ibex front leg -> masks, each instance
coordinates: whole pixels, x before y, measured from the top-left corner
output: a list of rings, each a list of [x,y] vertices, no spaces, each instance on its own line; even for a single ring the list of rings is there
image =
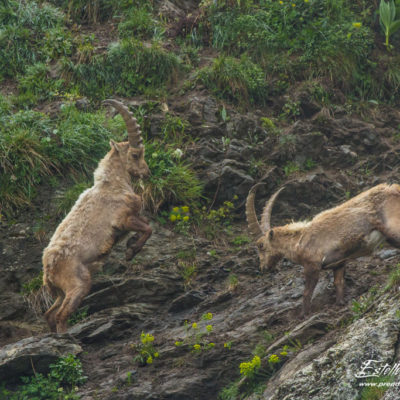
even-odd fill
[[[140,251],[146,242],[150,237],[152,233],[152,229],[148,223],[147,219],[143,217],[136,216],[132,216],[128,218],[127,225],[128,230],[134,231],[142,234],[138,240],[136,235],[128,239],[127,243],[126,256],[126,260],[129,261]]]
[[[305,287],[303,295],[303,318],[310,314],[311,308],[311,303],[312,295],[319,278],[320,271],[318,267],[314,266],[305,266],[304,269],[305,283]]]

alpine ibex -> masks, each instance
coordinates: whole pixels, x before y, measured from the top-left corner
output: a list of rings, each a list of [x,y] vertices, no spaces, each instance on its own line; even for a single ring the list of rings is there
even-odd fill
[[[144,158],[144,149],[139,125],[126,106],[115,100],[105,100],[102,104],[111,105],[120,112],[126,124],[129,141],[117,143],[111,140],[110,145],[111,149],[101,161],[94,173],[94,185],[81,194],[74,206],[57,228],[43,254],[44,285],[56,299],[51,308],[44,315],[51,330],[60,333],[66,332],[68,318],[78,307],[91,288],[91,273],[102,265],[114,244],[123,238],[130,231],[142,233],[138,241],[134,236],[127,241],[126,259],[130,260],[139,252],[153,232],[144,217],[139,216],[142,206],[141,197],[134,193],[131,183],[131,178],[143,178],[149,176],[149,169]]]
[[[256,241],[260,262],[260,270],[274,268],[280,259],[284,257],[296,263],[303,265],[305,278],[305,288],[303,296],[303,312],[306,316],[310,311],[312,294],[319,278],[320,269],[333,269],[337,304],[344,304],[344,280],[345,264],[347,260],[371,253],[373,249],[385,240],[390,244],[400,248],[400,185],[380,184],[362,193],[338,206],[318,214],[310,222],[296,222],[272,228],[270,223],[272,207],[278,195],[284,188],[281,188],[270,197],[265,206],[259,224],[255,211],[254,200],[257,184],[251,188],[246,203],[246,212],[249,231]]]

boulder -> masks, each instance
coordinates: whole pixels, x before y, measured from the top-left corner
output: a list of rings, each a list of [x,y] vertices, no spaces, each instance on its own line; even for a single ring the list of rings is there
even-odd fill
[[[82,350],[81,346],[69,335],[53,334],[49,334],[42,336],[30,337],[5,346],[0,351],[0,382],[9,383],[13,381],[17,381],[20,376],[33,374],[34,372],[41,373],[47,373],[49,370],[49,365],[55,362],[59,357],[71,354],[75,355],[80,353]]]

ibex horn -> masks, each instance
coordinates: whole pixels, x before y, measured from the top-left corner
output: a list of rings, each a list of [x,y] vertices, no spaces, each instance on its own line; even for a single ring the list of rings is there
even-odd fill
[[[264,234],[263,232],[257,218],[255,208],[254,200],[257,187],[261,185],[261,183],[258,183],[251,188],[247,197],[246,204],[246,214],[248,225],[248,229],[253,238],[257,239]]]
[[[276,199],[279,194],[284,188],[285,187],[282,187],[274,193],[270,198],[266,204],[263,210],[263,213],[261,219],[261,229],[262,229],[264,233],[271,229],[271,214],[274,203]]]
[[[102,102],[103,105],[111,105],[120,113],[124,120],[126,125],[128,135],[128,139],[130,146],[135,147],[139,147],[143,141],[141,135],[140,127],[138,124],[136,119],[126,106],[122,103],[116,100],[112,99],[107,99]]]

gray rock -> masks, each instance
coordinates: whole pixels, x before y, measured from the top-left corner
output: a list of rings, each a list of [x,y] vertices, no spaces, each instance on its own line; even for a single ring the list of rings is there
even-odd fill
[[[50,364],[54,362],[60,357],[69,354],[78,355],[82,350],[81,346],[69,335],[63,335],[49,334],[44,336],[30,337],[15,343],[4,346],[0,351],[0,382],[9,383],[18,379],[20,376],[33,374],[34,371],[42,373],[48,372]]]

